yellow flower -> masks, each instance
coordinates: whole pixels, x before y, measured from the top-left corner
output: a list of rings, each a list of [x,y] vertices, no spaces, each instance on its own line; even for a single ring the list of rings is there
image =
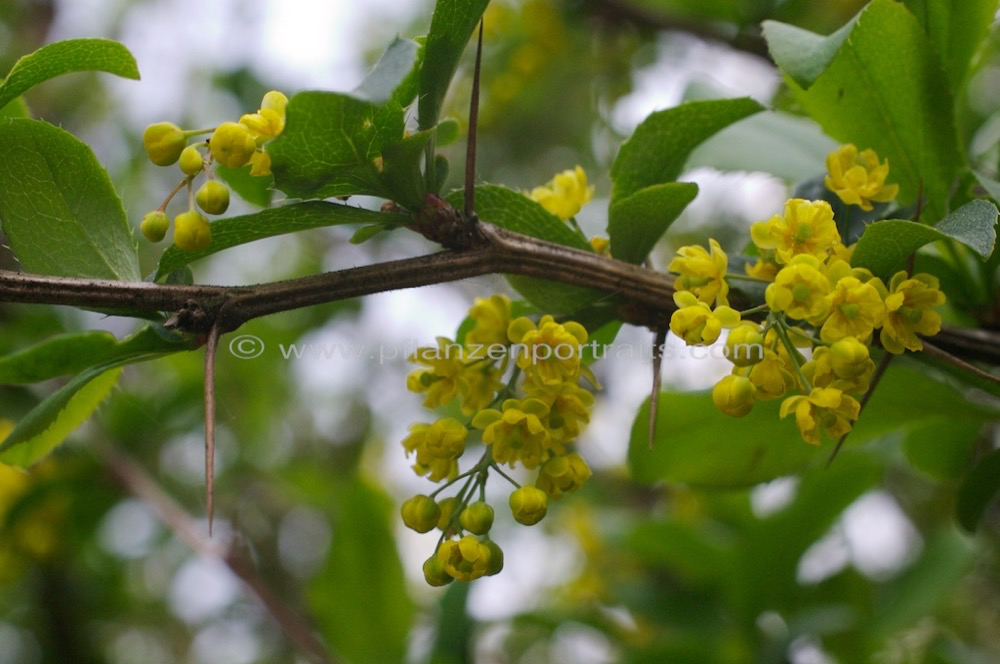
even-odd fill
[[[735,375],[728,375],[721,379],[712,389],[712,399],[716,406],[722,413],[734,417],[741,417],[746,415],[753,407],[756,389],[753,383],[746,377]]]
[[[566,455],[554,456],[543,464],[536,481],[536,486],[547,494],[551,499],[559,499],[562,495],[579,489],[592,475],[592,471],[582,457],[576,451]]]
[[[470,535],[464,537],[457,541],[449,540],[442,543],[436,555],[439,563],[447,574],[460,581],[469,581],[486,575],[490,568],[490,563],[493,553],[487,545]]]
[[[772,259],[764,258],[760,258],[753,264],[747,263],[744,268],[747,275],[753,277],[767,281],[773,281],[780,268],[776,262]]]
[[[512,513],[516,521],[524,525],[533,525],[539,522],[547,513],[548,494],[535,486],[523,485],[510,494],[509,503]]]
[[[547,423],[547,427],[552,437],[557,440],[564,443],[572,441],[578,437],[582,429],[590,421],[590,414],[595,401],[593,394],[587,390],[574,383],[565,383],[554,389],[539,391],[536,386],[525,382],[525,391],[530,396],[536,396],[550,407]]]
[[[821,430],[833,438],[839,438],[851,430],[851,422],[857,419],[861,407],[857,400],[838,389],[831,388],[814,388],[808,396],[798,395],[785,399],[781,405],[779,413],[782,419],[794,412],[796,424],[805,442],[818,446],[821,441],[820,434]]]
[[[824,314],[829,305],[826,298],[830,291],[829,281],[820,270],[820,263],[814,256],[801,254],[794,257],[792,261],[778,272],[773,283],[768,286],[765,292],[765,299],[770,309],[776,312],[784,312],[791,318],[801,320],[812,320]]]
[[[209,142],[209,146],[216,162],[231,168],[239,168],[249,163],[256,149],[256,142],[249,129],[243,124],[231,122],[223,122],[215,130]]]
[[[502,411],[491,409],[482,410],[472,420],[473,427],[483,430],[482,438],[484,443],[493,446],[493,459],[501,464],[507,464],[512,468],[518,460],[527,468],[536,468],[541,464],[545,453],[551,450],[561,453],[563,449],[561,444],[553,440],[542,420],[549,415],[549,407],[539,399],[530,398],[522,400],[508,399],[502,404]]]
[[[548,183],[544,186],[536,187],[530,192],[529,197],[539,203],[548,211],[563,220],[567,220],[575,216],[586,203],[593,197],[594,187],[587,184],[587,175],[579,165],[572,170],[566,170],[558,174]]]
[[[610,246],[610,239],[602,236],[592,236],[589,242],[594,252],[600,255],[607,257],[611,257]]]
[[[464,452],[468,431],[464,425],[452,418],[443,418],[433,424],[415,423],[409,427],[410,434],[402,442],[408,456],[416,451],[416,462],[413,466],[414,471],[420,476],[429,474],[429,480],[436,482],[457,475],[457,458]]]
[[[804,254],[812,255],[821,261],[825,259],[829,251],[841,241],[833,216],[832,207],[825,201],[809,201],[801,199],[789,199],[785,204],[783,215],[775,215],[769,220],[753,224],[751,228],[751,236],[755,245],[762,250],[774,250],[779,263],[789,263],[795,255]]]
[[[865,393],[868,389],[871,376],[874,370],[874,363],[867,354],[867,348],[853,337],[846,337],[830,347],[820,346],[814,349],[812,359],[802,366],[802,372],[814,387],[833,387],[849,393]],[[851,342],[857,343],[865,351],[861,352]],[[848,362],[844,362],[845,355],[851,356]],[[837,347],[837,353],[832,352],[833,347]]]
[[[446,405],[456,398],[466,368],[461,347],[445,337],[437,337],[437,347],[421,347],[407,359],[411,362],[426,365],[431,369],[420,369],[409,374],[407,378],[407,388],[414,393],[427,393],[422,406],[429,408],[434,408]]]
[[[714,343],[719,337],[723,327],[730,328],[739,323],[740,319],[739,312],[725,305],[720,306],[713,310],[706,303],[699,301],[690,291],[679,291],[674,294],[674,300],[678,308],[671,316],[670,328],[673,333],[684,340],[689,345],[708,345]]]
[[[427,495],[419,494],[405,501],[401,507],[401,514],[404,525],[419,533],[427,533],[436,526],[441,514],[440,506]]]
[[[698,245],[685,246],[678,249],[677,255],[668,266],[669,271],[679,273],[674,288],[691,292],[701,301],[710,306],[717,304],[728,305],[729,286],[725,279],[729,259],[717,241],[709,239],[711,252]]]
[[[907,277],[906,273],[901,271],[895,274],[890,283],[890,293],[885,300],[887,314],[880,335],[882,346],[888,351],[894,354],[900,354],[906,349],[918,352],[924,348],[916,334],[932,336],[939,332],[941,324],[941,316],[930,308],[945,303],[945,295],[940,291],[938,279],[931,275],[922,273]]]
[[[874,329],[881,326],[885,317],[885,306],[878,289],[873,282],[882,283],[877,278],[865,283],[855,277],[844,277],[837,282],[827,299],[828,303],[828,315],[820,331],[821,340],[831,343],[847,336],[851,336],[868,340]]]
[[[878,157],[874,150],[866,149],[859,154],[857,149],[852,143],[842,146],[828,155],[826,162],[828,174],[825,178],[825,186],[837,195],[845,204],[858,206],[865,211],[873,210],[872,202],[887,202],[896,197],[899,188],[897,184],[885,185],[889,170],[888,160],[880,164]]]
[[[521,317],[511,322],[507,330],[508,339],[515,344],[514,350],[517,366],[523,370],[528,380],[547,387],[557,387],[578,377],[581,369],[580,346],[587,341],[588,336],[585,328],[578,323],[570,321],[563,324],[557,323],[551,315],[544,315],[537,325],[527,317]]]
[[[737,367],[746,367],[755,364],[763,359],[764,353],[764,339],[759,325],[753,322],[746,321],[741,323],[730,331],[725,342],[725,357]]]
[[[797,385],[797,380],[792,371],[791,362],[783,347],[779,353],[769,348],[764,351],[763,360],[754,365],[747,376],[756,389],[756,398],[763,400],[770,400],[778,398]]]
[[[475,326],[465,335],[465,343],[473,350],[474,356],[486,357],[485,352],[491,346],[504,346],[508,343],[507,330],[511,320],[511,302],[507,296],[500,294],[494,294],[489,299],[483,298],[476,298],[468,313],[475,322]],[[479,349],[479,355],[475,354],[477,345]]]

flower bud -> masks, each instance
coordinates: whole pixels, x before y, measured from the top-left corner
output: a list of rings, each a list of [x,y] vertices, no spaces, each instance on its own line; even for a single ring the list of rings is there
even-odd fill
[[[729,332],[725,345],[725,357],[737,367],[745,367],[753,365],[761,361],[764,356],[764,339],[760,331],[759,326],[754,323],[744,322],[735,327]]]
[[[199,173],[202,169],[204,165],[203,157],[200,151],[194,146],[187,146],[182,151],[180,155],[178,164],[181,171],[186,175],[193,176]]]
[[[140,229],[146,239],[151,242],[160,242],[165,236],[171,222],[165,212],[157,210],[147,213],[143,218],[140,225]]]
[[[208,247],[211,242],[211,229],[208,220],[194,209],[177,215],[175,219],[174,244],[179,248],[186,251],[199,251]]]
[[[240,168],[249,162],[256,148],[256,143],[250,131],[245,125],[234,122],[223,122],[217,127],[210,140],[209,145],[215,160],[222,165],[233,168]]]
[[[459,518],[459,522],[463,529],[475,534],[480,535],[484,534],[489,531],[492,526],[494,519],[494,510],[489,504],[480,501],[468,505],[462,512]]]
[[[830,358],[834,372],[839,378],[852,379],[861,376],[874,367],[874,363],[871,361],[868,347],[853,336],[847,336],[833,343],[830,347]]]
[[[419,533],[427,533],[435,527],[441,514],[441,509],[434,499],[422,494],[413,497],[404,502],[401,507],[402,520],[406,526]]]
[[[497,574],[502,570],[504,562],[504,558],[502,550],[496,543],[491,540],[487,540],[482,543],[489,549],[490,553],[485,574],[487,576],[491,576]]]
[[[454,577],[450,576],[446,571],[436,555],[433,555],[425,561],[422,568],[426,582],[431,586],[438,587],[446,585],[454,581]]]
[[[457,498],[453,496],[442,500],[438,504],[440,511],[440,515],[437,522],[436,527],[444,532],[447,529],[456,510],[459,506],[459,502]]]
[[[159,166],[167,166],[176,162],[188,142],[182,129],[172,122],[161,122],[150,125],[144,130],[143,137],[144,147],[151,162]]]
[[[753,408],[756,389],[753,383],[746,377],[734,375],[727,375],[713,387],[712,394],[713,401],[719,410],[725,414],[734,417],[743,417]]]
[[[198,206],[204,211],[209,214],[217,215],[222,214],[228,209],[230,198],[230,193],[228,188],[223,184],[215,180],[208,180],[198,190],[195,197]]]
[[[537,523],[546,515],[548,498],[547,494],[542,490],[534,486],[524,485],[511,493],[509,503],[515,520],[524,525],[533,525]]]

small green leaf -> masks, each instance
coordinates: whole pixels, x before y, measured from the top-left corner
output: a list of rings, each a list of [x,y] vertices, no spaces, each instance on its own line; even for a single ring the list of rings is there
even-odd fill
[[[139,80],[139,73],[134,58],[125,46],[117,42],[104,39],[71,39],[47,45],[19,59],[0,86],[0,109],[29,89],[47,80],[59,75],[72,72],[93,70],[106,72],[126,78]]]
[[[82,371],[30,411],[0,445],[0,462],[26,467],[42,458],[63,442],[68,435],[92,414],[114,386],[123,366],[194,348],[199,343],[196,338],[169,331],[158,325],[148,325],[120,342],[107,342],[79,335],[51,340],[14,356],[12,361],[3,367],[10,377],[22,379],[41,376],[45,378],[66,373],[43,356],[46,350],[64,355],[74,347],[100,362]]]
[[[447,146],[457,141],[461,133],[461,126],[458,120],[452,117],[446,117],[439,122],[436,128],[436,145],[439,147]]]
[[[1000,450],[994,450],[978,461],[963,481],[958,493],[956,504],[956,510],[959,522],[964,529],[969,532],[974,532],[982,516],[990,505],[1000,496]]]
[[[352,92],[352,96],[377,104],[383,104],[392,99],[402,107],[409,105],[417,95],[417,73],[419,69],[419,60],[421,53],[421,47],[416,41],[395,37],[372,70],[361,84]]]
[[[762,23],[762,31],[773,59],[783,72],[804,89],[808,89],[831,64],[841,47],[852,31],[858,19],[857,15],[830,36],[824,37],[795,26],[769,20]]]
[[[612,255],[619,260],[637,264],[643,261],[669,227],[699,192],[696,184],[671,182],[644,188],[626,198],[615,201],[610,207],[608,230]]]
[[[852,266],[868,268],[874,275],[887,279],[903,266],[908,256],[917,249],[931,242],[942,240],[952,240],[962,243],[975,251],[985,260],[992,252],[995,245],[998,210],[992,202],[982,199],[970,201],[933,227],[906,220],[887,220],[874,223],[867,227],[858,242],[852,258]]]
[[[825,132],[842,143],[853,143],[860,149],[873,149],[890,164],[889,182],[899,183],[901,202],[910,203],[921,193],[926,199],[925,212],[934,220],[946,215],[951,186],[965,159],[957,138],[953,98],[948,85],[941,82],[947,77],[925,31],[905,6],[892,0],[872,0],[849,25],[850,33],[826,68],[806,87],[795,79],[803,78],[801,64],[793,57],[794,47],[772,49],[794,95],[808,114],[822,126]],[[787,28],[768,23],[768,32],[780,42],[787,37]]]
[[[371,225],[363,226],[356,231],[348,241],[352,244],[361,244],[369,240],[382,232],[395,228],[395,226],[384,224],[373,224]]]
[[[216,175],[224,182],[238,195],[246,201],[256,206],[264,208],[269,206],[272,198],[274,177],[270,175],[264,176],[250,176],[251,165],[246,165],[240,168],[232,168],[216,163],[213,168]]]
[[[122,369],[101,366],[90,369],[80,374],[36,407],[23,419],[0,445],[0,462],[21,467],[27,467],[46,456],[91,415],[109,394],[117,382]]]
[[[690,153],[700,143],[726,126],[764,109],[760,104],[748,98],[689,102],[677,107],[655,112],[646,118],[622,146],[611,167],[611,176],[614,182],[612,204],[652,185],[674,181],[681,172]]]
[[[135,333],[120,341],[108,332],[96,331],[58,335],[10,355],[0,358],[0,384],[5,385],[29,384],[61,376],[76,374],[90,367],[104,364],[123,357],[131,358],[148,354],[153,355],[192,349],[197,343],[195,339],[168,331],[157,325],[146,325]]]
[[[354,224],[386,224],[401,225],[409,219],[403,215],[377,212],[344,204],[321,201],[309,201],[262,210],[253,214],[220,219],[212,223],[212,243],[205,250],[194,252],[185,251],[173,246],[166,250],[160,260],[155,279],[158,280],[179,267],[226,249],[236,246],[279,235],[335,225]]]
[[[0,220],[12,248],[26,271],[46,275],[134,281],[140,281],[137,247],[120,200],[107,174],[90,148],[67,132],[44,122],[26,119],[0,119]]]
[[[343,94],[326,92],[302,92],[291,97],[286,110],[287,117],[285,131],[268,145],[267,152],[271,156],[276,188],[293,198],[325,198],[337,196],[368,195],[390,198],[394,195],[379,178],[381,155],[384,147],[403,141],[404,116],[402,107],[393,101],[381,106]]]
[[[487,5],[490,0],[438,0],[435,6],[426,43],[424,57],[419,76],[420,88],[418,119],[420,129],[431,129],[437,122],[445,95],[467,44]]]

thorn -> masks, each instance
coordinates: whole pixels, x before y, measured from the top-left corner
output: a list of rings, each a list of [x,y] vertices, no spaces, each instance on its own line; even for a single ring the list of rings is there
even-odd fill
[[[661,373],[663,354],[663,347],[666,341],[667,332],[667,328],[663,327],[659,327],[656,331],[653,350],[653,377],[650,402],[648,429],[648,447],[651,452],[653,449],[655,432],[658,413],[658,404],[661,382]]]
[[[480,74],[483,37],[483,24],[482,19],[479,24],[478,40],[469,113],[469,129],[465,169],[464,198],[464,214],[466,222],[471,225],[475,225],[474,200],[478,113],[479,107]]]
[[[206,507],[208,519],[208,530],[211,537],[214,517],[214,467],[215,445],[215,387],[214,383],[216,351],[219,339],[219,331],[217,323],[213,323],[209,331],[206,347],[204,377],[205,440]]]

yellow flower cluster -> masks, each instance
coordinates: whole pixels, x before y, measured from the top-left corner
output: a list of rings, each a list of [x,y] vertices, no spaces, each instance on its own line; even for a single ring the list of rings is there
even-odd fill
[[[887,285],[866,269],[850,265],[852,248],[844,246],[828,202],[793,199],[786,201],[783,212],[751,226],[750,234],[761,258],[746,268],[747,276],[727,273],[728,258],[714,239],[708,250],[697,246],[682,247],[668,268],[677,274],[675,301],[678,308],[671,317],[670,329],[690,345],[714,344],[724,327],[730,329],[724,350],[735,367],[712,390],[713,401],[722,412],[736,418],[748,414],[756,401],[782,398],[780,417],[793,416],[804,441],[819,445],[822,432],[835,439],[849,432],[860,411],[859,397],[868,390],[874,367],[870,349],[876,330],[882,347],[891,354],[923,350],[918,335],[931,336],[940,331],[941,317],[932,309],[946,301],[935,276],[898,271]],[[871,210],[870,201],[884,202],[893,199],[898,187],[884,185],[888,169],[870,149],[858,155],[855,146],[845,146],[830,155],[827,185],[846,202]],[[749,279],[767,282],[763,304],[743,313],[729,308],[727,279]],[[761,323],[740,318],[753,313],[765,318]]]
[[[177,163],[184,176],[182,182],[166,199],[157,210],[147,213],[140,224],[140,230],[150,242],[160,242],[171,226],[165,210],[174,195],[186,186],[188,193],[188,210],[175,217],[174,245],[186,251],[203,251],[211,242],[211,226],[204,214],[219,215],[228,209],[230,196],[228,187],[214,179],[211,166],[212,161],[234,169],[250,164],[250,176],[265,176],[270,174],[270,157],[264,150],[264,145],[284,129],[287,97],[280,92],[270,91],[264,95],[259,112],[243,115],[238,122],[224,122],[214,129],[202,130],[184,130],[170,122],[155,123],[146,128],[143,135],[144,146],[150,161],[159,166],[168,166]],[[192,186],[194,179],[204,171],[208,178],[195,195]],[[212,133],[208,141],[188,146],[191,137]]]
[[[421,347],[408,359],[421,366],[407,377],[408,390],[424,395],[424,407],[435,409],[456,405],[468,422],[445,416],[433,423],[414,423],[402,444],[408,456],[415,455],[414,472],[442,485],[431,494],[414,496],[401,505],[403,524],[418,532],[442,531],[435,554],[423,564],[425,577],[430,585],[443,585],[455,579],[466,581],[501,571],[502,551],[488,536],[493,523],[493,508],[484,501],[485,486],[492,470],[516,486],[509,499],[512,515],[517,522],[532,526],[545,516],[549,500],[579,489],[591,475],[591,470],[572,445],[589,421],[595,397],[581,385],[581,378],[596,386],[596,381],[580,356],[589,334],[576,322],[558,322],[548,314],[535,321],[527,317],[513,317],[510,299],[502,295],[476,299],[469,312],[472,324],[460,343],[440,336],[435,347]],[[485,448],[480,459],[463,473],[458,465],[471,433],[478,433]],[[502,465],[538,470],[534,485],[519,485],[504,472]],[[455,495],[440,499],[435,497],[445,489],[461,485]]]

